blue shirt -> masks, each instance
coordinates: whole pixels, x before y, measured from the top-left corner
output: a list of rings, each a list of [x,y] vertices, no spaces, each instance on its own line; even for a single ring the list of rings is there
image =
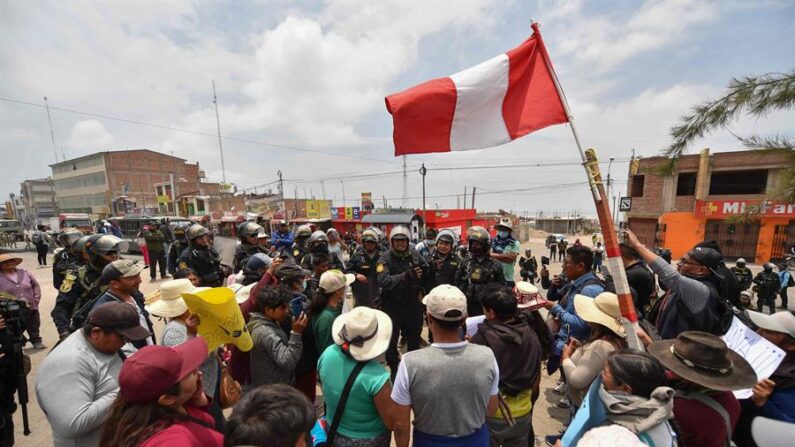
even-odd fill
[[[573,337],[582,342],[586,341],[590,336],[590,329],[587,323],[577,315],[574,305],[574,296],[577,294],[589,297],[594,298],[605,290],[601,284],[589,284],[584,287],[581,285],[587,281],[597,279],[593,273],[589,272],[568,283],[559,289],[553,285],[550,287],[547,297],[554,300],[558,300],[566,297],[565,308],[557,303],[549,312],[559,320],[562,326],[559,331],[555,336],[555,352],[559,354],[569,338]],[[582,286],[582,290],[578,291]]]
[[[780,288],[784,288],[788,287],[789,277],[790,279],[791,274],[789,271],[785,270],[785,271],[778,272],[778,273],[780,280]]]
[[[278,250],[282,248],[290,249],[293,243],[293,237],[291,232],[282,233],[277,231],[272,234],[272,243],[274,247]]]

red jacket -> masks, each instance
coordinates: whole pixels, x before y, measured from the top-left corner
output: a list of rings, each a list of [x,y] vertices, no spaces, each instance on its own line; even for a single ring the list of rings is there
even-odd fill
[[[214,419],[207,412],[202,409],[188,405],[184,406],[190,417],[196,419],[205,423],[206,425],[190,420],[177,422],[170,426],[156,433],[144,442],[139,445],[142,447],[223,447],[224,441],[223,435],[211,428],[215,423]]]
[[[705,404],[695,400],[676,397],[674,401],[674,411],[675,419],[681,431],[680,436],[684,445],[688,446],[711,447],[723,447],[727,446],[726,433],[726,424],[720,414]],[[707,394],[725,408],[729,416],[732,432],[736,426],[740,415],[741,408],[739,403],[731,391],[725,391]]]

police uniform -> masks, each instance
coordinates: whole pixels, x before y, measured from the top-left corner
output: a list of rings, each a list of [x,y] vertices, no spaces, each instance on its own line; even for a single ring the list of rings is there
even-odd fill
[[[502,265],[489,256],[488,254],[481,258],[476,257],[471,254],[463,261],[462,261],[456,274],[455,285],[467,296],[468,317],[477,316],[483,314],[480,298],[486,286],[491,283],[507,284],[503,272]]]
[[[268,254],[267,248],[265,248],[257,244],[250,244],[245,242],[241,242],[237,244],[233,260],[233,272],[237,273],[244,268],[249,258],[255,254],[259,253]]]
[[[109,286],[101,283],[101,271],[88,264],[77,267],[71,267],[66,270],[63,281],[60,286],[54,307],[51,314],[59,335],[67,335],[82,326],[82,321],[77,325],[73,325],[73,319],[79,310],[90,304],[92,300],[104,293]]]
[[[329,262],[329,269],[344,270],[344,265],[343,263],[336,253],[324,252],[328,256]],[[299,265],[306,270],[313,271],[313,253],[307,252],[303,257]]]
[[[65,249],[55,255],[53,261],[53,285],[56,290],[58,290],[63,282],[67,271],[70,267],[77,268],[83,264],[82,260],[70,252]]]
[[[360,274],[366,277],[367,282],[363,283],[357,280],[352,283],[351,287],[355,302],[355,306],[365,306],[377,308],[380,304],[378,275],[377,270],[379,260],[381,256],[381,252],[377,247],[372,254],[368,254],[363,247],[357,247],[347,266],[346,272],[351,273],[355,275]]]
[[[454,285],[456,284],[455,280],[457,271],[461,263],[461,259],[458,255],[451,251],[448,255],[444,257],[434,248],[433,252],[428,261],[434,272],[435,279],[434,283],[434,287],[439,285],[446,284]]]
[[[168,270],[171,275],[175,274],[178,268],[178,260],[183,251],[187,248],[188,244],[184,239],[174,240],[170,246],[169,251],[167,263],[168,265]]]
[[[381,304],[381,309],[390,316],[393,324],[393,330],[389,346],[386,352],[386,360],[394,376],[399,363],[398,346],[398,336],[401,332],[407,343],[408,352],[419,349],[424,307],[421,301],[423,294],[429,291],[434,280],[432,270],[424,258],[410,248],[405,252],[398,254],[390,250],[382,254],[376,268],[380,288]],[[422,278],[418,279],[410,270],[419,266],[422,270]]]
[[[304,245],[305,240],[303,241],[294,243],[289,251],[289,258],[297,265],[302,265],[303,258],[305,257],[308,252]]]
[[[221,260],[218,253],[213,247],[195,246],[191,245],[183,251],[178,260],[178,269],[190,268],[194,270],[200,279],[200,286],[207,287],[219,287],[223,285],[223,280],[221,266]]]
[[[737,279],[738,282],[742,290],[746,290],[751,286],[753,279],[753,275],[751,271],[748,267],[740,267],[736,265],[730,268],[731,271]]]

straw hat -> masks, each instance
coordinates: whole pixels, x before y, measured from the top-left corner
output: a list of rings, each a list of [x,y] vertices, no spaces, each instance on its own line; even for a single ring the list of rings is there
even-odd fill
[[[337,317],[334,321],[332,327],[332,335],[335,343],[340,346],[352,356],[356,361],[368,361],[381,355],[387,350],[392,333],[392,322],[389,316],[384,312],[364,306],[359,306],[348,312]]]
[[[609,292],[603,292],[595,298],[591,298],[583,295],[575,295],[574,304],[577,315],[585,321],[598,324],[604,326],[622,338],[626,337],[625,331],[620,322],[621,314],[617,295]]]
[[[245,286],[241,284],[237,284],[237,283],[227,286],[227,288],[232,289],[235,294],[236,303],[241,304],[245,302],[249,299],[251,291],[258,283],[255,282]]]
[[[17,265],[18,265],[23,262],[23,258],[15,254],[11,253],[2,253],[4,254],[0,254],[0,264],[1,264],[8,261],[16,261],[15,267]]]
[[[196,289],[188,279],[177,279],[164,282],[160,288],[160,298],[145,306],[146,310],[152,314],[160,317],[173,318],[182,315],[188,310],[187,306],[181,296],[182,293],[191,293]]]

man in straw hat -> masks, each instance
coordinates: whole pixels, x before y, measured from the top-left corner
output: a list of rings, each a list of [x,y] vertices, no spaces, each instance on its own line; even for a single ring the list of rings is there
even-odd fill
[[[677,391],[674,406],[675,419],[680,429],[680,436],[685,446],[724,447],[729,444],[732,434],[740,415],[740,405],[731,391],[752,388],[757,384],[757,377],[751,365],[741,356],[728,348],[724,341],[712,334],[695,331],[685,331],[672,340],[663,340],[651,343],[647,348],[649,353],[660,361],[673,375],[673,386]]]
[[[496,413],[498,404],[499,380],[499,370],[493,352],[487,347],[460,341],[460,329],[466,317],[467,300],[463,292],[451,285],[439,285],[422,299],[427,309],[428,326],[434,337],[434,342],[431,346],[405,354],[399,366],[391,397],[396,405],[395,424],[394,429],[398,447],[408,447],[408,431],[411,410],[414,414],[413,446],[420,447],[446,442],[461,446],[486,446],[490,435],[485,421]]]
[[[73,333],[55,348],[43,360],[38,370],[35,388],[38,401],[52,428],[54,447],[90,446],[98,446],[102,427],[117,396],[119,387],[117,380],[123,361],[119,353],[122,347],[129,341],[142,340],[153,335],[141,326],[137,313],[128,303],[112,302],[98,307],[90,312],[83,328]]]

